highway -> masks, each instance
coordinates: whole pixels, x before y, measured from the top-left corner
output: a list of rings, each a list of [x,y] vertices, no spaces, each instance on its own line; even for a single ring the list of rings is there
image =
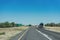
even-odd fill
[[[16,39],[14,37],[14,40],[60,40],[60,33],[58,33],[46,30],[42,28],[42,29],[37,28],[33,27],[30,27],[28,30],[24,31],[24,32],[20,37]],[[19,36],[18,34],[17,36]]]

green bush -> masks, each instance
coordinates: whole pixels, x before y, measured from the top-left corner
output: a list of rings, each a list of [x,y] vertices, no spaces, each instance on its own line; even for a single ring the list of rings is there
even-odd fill
[[[5,32],[1,32],[3,33],[0,33],[0,35],[5,35]]]
[[[60,23],[55,24],[57,23],[48,23],[46,24],[45,25],[45,26],[49,26],[54,27],[55,26],[60,27]]]
[[[5,23],[0,23],[0,28],[4,28],[15,27],[24,26],[21,24],[17,24],[14,22],[8,23],[10,22],[3,22]]]

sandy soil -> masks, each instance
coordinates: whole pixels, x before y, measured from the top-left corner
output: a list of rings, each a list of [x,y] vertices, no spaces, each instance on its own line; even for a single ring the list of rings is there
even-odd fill
[[[45,27],[45,29],[52,31],[59,32],[60,32],[60,27]]]
[[[0,33],[5,32],[5,35],[0,35],[0,40],[9,40],[10,37],[14,36],[24,30],[28,28],[29,27],[14,27],[12,28],[0,28]]]

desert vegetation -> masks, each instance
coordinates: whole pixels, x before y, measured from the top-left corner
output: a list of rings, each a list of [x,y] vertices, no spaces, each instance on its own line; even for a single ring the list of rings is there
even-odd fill
[[[49,26],[54,27],[55,26],[56,27],[60,27],[60,23],[48,23],[46,24],[45,25],[45,26]]]
[[[59,32],[60,34],[60,27],[55,27],[57,26],[51,27],[52,26],[48,26],[44,28],[47,30],[54,31],[55,32]]]
[[[0,24],[0,40],[8,40],[13,36],[14,36],[19,33],[22,32],[22,31],[27,29],[29,27],[24,26],[23,24],[19,24],[14,22],[3,22],[1,23]]]
[[[48,23],[46,24],[45,25],[45,29],[48,30],[58,32],[60,32],[60,23]]]
[[[24,30],[25,30],[29,27],[23,26],[19,27],[15,27],[5,28],[0,28],[0,40],[8,40],[12,37],[21,32]]]
[[[4,28],[13,27],[19,27],[24,25],[22,24],[18,24],[14,22],[9,23],[11,22],[2,22],[4,23],[0,23],[0,28]]]

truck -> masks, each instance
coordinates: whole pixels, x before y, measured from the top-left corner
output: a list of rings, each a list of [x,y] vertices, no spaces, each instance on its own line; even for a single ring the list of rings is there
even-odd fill
[[[41,23],[38,25],[38,28],[43,28],[43,25],[45,24]]]

